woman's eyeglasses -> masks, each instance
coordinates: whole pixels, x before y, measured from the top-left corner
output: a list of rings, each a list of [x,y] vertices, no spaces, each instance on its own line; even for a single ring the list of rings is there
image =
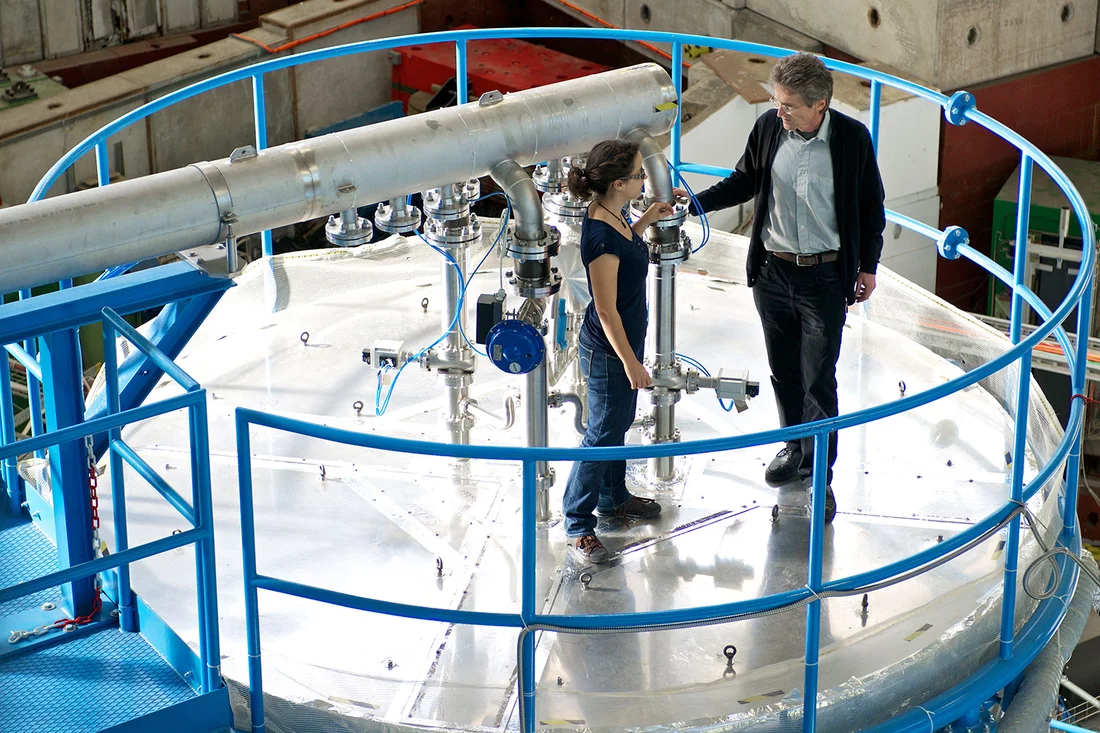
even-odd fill
[[[644,170],[642,170],[638,173],[622,177],[621,181],[622,180],[644,180],[648,177]]]

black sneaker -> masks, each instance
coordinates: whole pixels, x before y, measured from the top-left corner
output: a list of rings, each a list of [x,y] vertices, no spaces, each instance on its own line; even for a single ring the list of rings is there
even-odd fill
[[[825,524],[831,524],[835,517],[837,507],[834,494],[831,485],[826,485],[825,510]],[[812,484],[807,483],[807,505],[812,513]]]
[[[597,508],[596,513],[601,518],[616,517],[631,519],[651,519],[661,514],[661,506],[656,500],[632,495],[628,501],[613,511],[607,511]]]
[[[788,446],[783,448],[770,463],[765,472],[765,480],[769,485],[776,486],[788,483],[798,478],[799,474],[799,466],[802,460],[802,452],[800,448],[792,448]]]

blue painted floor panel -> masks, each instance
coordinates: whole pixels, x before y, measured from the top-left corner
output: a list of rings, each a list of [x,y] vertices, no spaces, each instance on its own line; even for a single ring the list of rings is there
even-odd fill
[[[0,510],[0,587],[8,587],[49,573],[57,570],[57,554],[54,545],[28,520],[17,519]],[[38,593],[0,605],[0,618],[40,606],[47,601],[60,602],[60,589],[48,589]]]
[[[92,733],[195,697],[195,693],[139,634],[124,633],[115,628],[105,628],[54,646],[36,650],[0,663],[0,733]],[[0,588],[56,570],[56,552],[51,543],[33,526],[2,515],[0,525]],[[0,618],[58,598],[58,591],[53,589],[0,606]]]

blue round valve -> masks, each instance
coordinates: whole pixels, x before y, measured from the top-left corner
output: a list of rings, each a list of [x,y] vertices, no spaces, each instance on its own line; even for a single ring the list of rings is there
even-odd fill
[[[537,329],[525,322],[517,320],[504,320],[492,327],[489,332],[486,344],[488,355],[493,364],[503,371],[513,374],[525,374],[533,370],[543,361],[545,354],[544,339]]]

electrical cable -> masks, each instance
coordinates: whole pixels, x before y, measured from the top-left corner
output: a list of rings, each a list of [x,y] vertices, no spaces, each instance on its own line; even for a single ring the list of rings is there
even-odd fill
[[[711,230],[708,217],[702,208],[692,188],[686,181],[681,173],[669,164],[670,170],[676,175],[677,179],[680,183],[687,191],[691,200],[694,205],[699,217],[703,231],[702,239],[698,247],[692,249],[692,254],[701,250],[708,242],[710,238]]]
[[[383,375],[392,368],[389,364],[379,367],[376,377],[375,408],[376,417],[383,415],[387,409],[398,379],[407,365],[416,361],[446,338],[454,329],[457,323],[465,342],[479,355],[486,356],[485,352],[480,351],[471,343],[462,329],[460,317],[464,308],[466,291],[473,277],[489,255],[499,244],[511,214],[511,203],[507,196],[501,192],[494,192],[475,200],[475,203],[491,196],[500,195],[505,197],[507,208],[503,223],[494,241],[467,280],[459,265],[448,252],[427,241],[419,231],[415,233],[426,244],[445,258],[454,269],[463,285],[460,291],[454,317],[446,330],[430,345],[421,349],[399,366],[390,383],[384,399],[381,398]],[[405,199],[407,204],[411,200],[411,195]]]

